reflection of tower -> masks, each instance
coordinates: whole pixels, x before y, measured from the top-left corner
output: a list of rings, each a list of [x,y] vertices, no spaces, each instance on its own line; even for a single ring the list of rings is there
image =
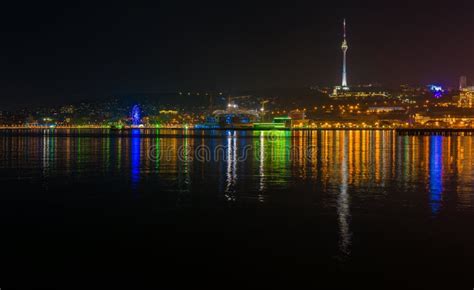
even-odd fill
[[[341,172],[340,191],[339,196],[337,202],[337,208],[339,224],[339,232],[340,236],[339,247],[342,255],[346,256],[350,255],[351,238],[350,225],[350,201],[348,192],[349,178],[349,137],[347,133],[343,133],[343,150],[341,151],[342,157]]]
[[[467,77],[465,76],[461,76],[460,79],[459,89],[462,90],[467,87]]]
[[[343,52],[343,62],[342,81],[342,89],[347,88],[347,80],[346,61],[346,55],[348,48],[348,46],[346,38],[346,22],[344,18],[343,27],[344,34],[343,37],[343,42],[341,48]]]

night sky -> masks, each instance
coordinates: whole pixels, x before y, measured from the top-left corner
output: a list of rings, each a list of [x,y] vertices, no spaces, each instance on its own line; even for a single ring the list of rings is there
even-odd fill
[[[474,4],[464,1],[445,1],[440,7],[432,1],[423,3],[412,1],[408,4],[359,1],[343,6],[343,2],[331,1],[288,1],[284,2],[204,1],[185,2],[175,1],[155,1],[152,6],[134,7],[118,3],[68,6],[64,7],[65,3],[3,5],[0,11],[1,36],[0,49],[0,106],[7,107],[19,105],[71,101],[87,98],[99,98],[114,95],[142,94],[184,90],[225,90],[307,87],[311,85],[333,85],[340,82],[342,18],[347,17],[349,46],[348,57],[349,84],[376,82],[388,85],[403,83],[422,84],[437,82],[455,86],[460,75],[468,75],[474,84]]]

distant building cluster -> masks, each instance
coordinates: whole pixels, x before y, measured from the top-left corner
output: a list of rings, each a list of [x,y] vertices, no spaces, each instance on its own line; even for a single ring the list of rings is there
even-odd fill
[[[474,102],[474,87],[470,87],[472,88],[467,88],[463,89],[460,93],[458,104],[459,104],[459,107],[466,108],[473,108]]]
[[[29,108],[12,112],[0,111],[0,126],[7,127],[43,128],[70,127],[94,127],[118,129],[127,128],[190,128],[213,129],[280,129],[303,128],[388,128],[411,127],[474,127],[474,86],[469,86],[468,76],[460,76],[459,87],[447,88],[438,84],[420,85],[416,86],[403,84],[395,88],[386,88],[379,84],[353,85],[349,86],[347,70],[347,53],[349,48],[346,30],[346,20],[343,24],[342,57],[342,80],[339,86],[331,87],[314,87],[303,92],[248,92],[244,94],[233,94],[220,92],[186,92],[180,91],[168,95],[166,101],[163,96],[151,97],[141,101],[115,98],[102,102],[85,102],[54,107]]]

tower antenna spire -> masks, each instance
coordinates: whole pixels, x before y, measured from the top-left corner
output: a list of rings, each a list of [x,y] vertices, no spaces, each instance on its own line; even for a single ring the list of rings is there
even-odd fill
[[[346,38],[346,20],[344,17],[343,24],[343,34],[345,40]]]
[[[346,62],[346,56],[348,48],[348,44],[346,38],[346,20],[344,17],[343,24],[343,40],[341,48],[343,53],[343,60],[342,79],[342,89],[348,89],[347,79]]]

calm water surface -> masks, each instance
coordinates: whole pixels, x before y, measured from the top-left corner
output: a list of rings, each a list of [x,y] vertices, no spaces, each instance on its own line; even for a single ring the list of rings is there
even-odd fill
[[[55,275],[68,279],[89,278],[114,279],[118,276],[141,281],[177,285],[191,280],[220,285],[318,285],[329,283],[334,286],[370,281],[384,289],[399,282],[422,287],[447,284],[474,287],[472,276],[474,272],[474,137],[398,136],[393,131],[303,131],[299,132],[138,130],[122,133],[103,131],[3,131],[0,135],[0,180],[3,185],[0,204],[4,240],[0,258],[9,266],[5,277],[31,276],[40,284],[59,283]]]

